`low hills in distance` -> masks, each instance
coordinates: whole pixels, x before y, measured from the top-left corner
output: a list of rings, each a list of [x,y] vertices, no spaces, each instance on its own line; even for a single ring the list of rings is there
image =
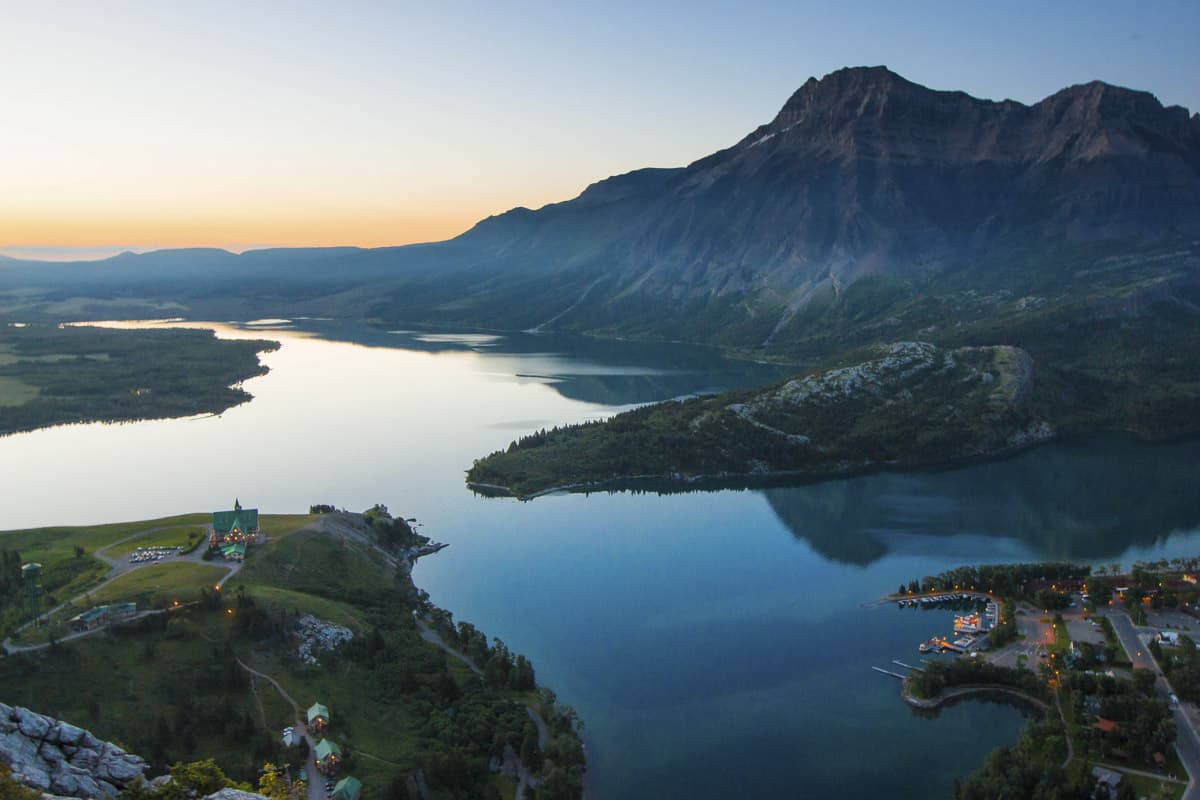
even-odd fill
[[[77,318],[183,315],[196,319],[323,315],[374,323],[567,332],[631,339],[684,341],[719,346],[737,355],[789,364],[803,381],[876,360],[897,343],[935,347],[938,353],[1009,353],[1027,374],[1020,403],[997,419],[975,383],[932,382],[904,388],[887,414],[916,414],[924,432],[906,452],[876,439],[866,450],[838,446],[826,454],[831,463],[923,461],[1000,451],[1028,425],[1048,436],[1111,429],[1161,437],[1196,432],[1200,416],[1200,115],[1162,104],[1151,94],[1097,82],[1068,87],[1035,104],[990,101],[919,86],[882,67],[855,67],[806,81],[770,120],[727,148],[679,168],[639,170],[597,182],[570,201],[496,215],[447,242],[379,249],[176,250],[65,264],[6,261],[0,265],[0,319],[19,320],[71,309]],[[797,452],[774,460],[743,453],[731,443],[717,471],[743,473],[796,468]],[[750,424],[719,409],[752,404],[777,388],[705,401],[724,427]],[[802,420],[770,423],[782,431],[831,433],[808,407]],[[663,410],[663,436],[699,436],[697,427]],[[714,453],[664,466],[684,474],[711,470]],[[855,396],[840,405],[875,414],[877,398]],[[950,418],[927,411],[958,409]]]

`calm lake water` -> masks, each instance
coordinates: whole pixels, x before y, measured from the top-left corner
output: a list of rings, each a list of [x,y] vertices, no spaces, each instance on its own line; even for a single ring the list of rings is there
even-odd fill
[[[1004,461],[948,471],[873,475],[791,488],[673,494],[636,493],[547,496],[530,503],[477,497],[464,488],[463,473],[472,461],[532,429],[606,416],[631,404],[769,381],[779,376],[772,368],[720,360],[711,351],[548,337],[372,331],[331,322],[307,321],[291,325],[217,326],[221,336],[277,338],[284,347],[264,357],[271,374],[246,383],[256,399],[216,417],[116,425],[71,426],[0,438],[1,528],[137,519],[242,503],[273,512],[296,512],[320,501],[359,510],[377,502],[421,521],[425,533],[452,546],[419,564],[414,576],[435,602],[532,657],[541,680],[578,708],[587,725],[591,794],[598,798],[942,797],[994,747],[1014,740],[1024,721],[1019,711],[1006,705],[967,701],[928,719],[914,714],[899,700],[896,681],[869,670],[917,660],[916,643],[946,628],[950,614],[862,605],[908,580],[963,563],[1056,558],[1128,563],[1134,559],[1200,553],[1200,441],[1153,447],[1113,437],[1052,445]]]

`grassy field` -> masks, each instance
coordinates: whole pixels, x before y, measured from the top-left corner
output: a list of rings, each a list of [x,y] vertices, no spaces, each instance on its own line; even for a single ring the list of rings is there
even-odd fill
[[[103,555],[112,558],[117,558],[132,552],[140,547],[187,547],[196,541],[193,537],[189,542],[189,534],[194,534],[199,538],[206,537],[206,528],[202,525],[186,525],[184,526],[174,526],[156,530],[126,541],[115,544],[103,550]]]
[[[363,613],[348,604],[308,594],[262,584],[244,582],[239,574],[230,579],[223,590],[232,594],[244,587],[256,600],[268,605],[290,611],[296,611],[302,614],[310,614],[361,633],[367,628]]]
[[[64,602],[94,586],[109,570],[108,565],[91,555],[97,550],[137,533],[162,528],[178,528],[184,526],[202,527],[211,519],[209,514],[189,514],[159,519],[99,525],[65,527],[61,526],[0,532],[0,550],[14,551],[20,554],[22,561],[42,563],[44,568],[43,578],[49,605]],[[76,548],[80,548],[82,552],[77,554]]]
[[[187,602],[198,598],[201,588],[211,588],[229,572],[227,567],[189,562],[163,562],[130,571],[98,590],[89,594],[90,602],[85,600],[84,605],[98,605],[116,602],[137,602],[141,607],[163,601]]]

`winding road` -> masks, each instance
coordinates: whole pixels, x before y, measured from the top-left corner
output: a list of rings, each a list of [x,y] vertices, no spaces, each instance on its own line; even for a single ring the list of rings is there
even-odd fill
[[[160,526],[142,530],[108,544],[91,554],[110,567],[98,583],[67,601],[45,611],[36,619],[41,623],[60,611],[85,599],[93,593],[103,589],[115,580],[132,571],[153,566],[174,563],[193,562],[226,569],[226,574],[214,585],[220,588],[241,569],[242,563],[204,561],[203,556],[205,548],[201,545],[190,553],[159,561],[133,562],[131,552],[115,559],[105,555],[106,551],[119,544],[175,526]],[[9,654],[39,650],[49,647],[49,642],[29,645],[14,645],[10,637],[0,642],[0,649]],[[102,626],[91,630],[74,633],[62,637],[57,641],[64,642],[92,635],[106,629]],[[160,612],[156,610],[143,610],[130,619],[137,619]],[[17,633],[33,625],[32,620],[18,627]]]

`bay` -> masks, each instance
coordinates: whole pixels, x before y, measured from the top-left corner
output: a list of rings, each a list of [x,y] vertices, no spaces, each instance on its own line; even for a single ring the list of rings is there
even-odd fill
[[[1148,445],[1116,436],[1050,444],[1005,460],[940,471],[875,474],[799,486],[661,495],[651,491],[552,495],[532,502],[476,497],[462,483],[470,461],[533,429],[603,417],[637,403],[768,382],[783,374],[776,368],[726,360],[704,348],[478,332],[381,331],[327,320],[277,321],[206,325],[226,337],[280,339],[282,348],[263,357],[271,373],[245,383],[256,399],[217,416],[123,424],[66,426],[0,438],[1,528],[106,522],[225,507],[235,498],[269,512],[296,512],[320,502],[360,510],[378,502],[420,521],[423,532],[452,546],[417,565],[415,580],[439,604],[533,658],[541,681],[578,709],[587,726],[591,795],[600,798],[843,796],[943,797],[996,746],[1014,741],[1025,719],[1011,706],[971,700],[921,718],[900,701],[895,680],[869,669],[917,662],[916,643],[947,628],[950,612],[921,612],[868,604],[902,582],[960,564],[1053,558],[1110,563],[1200,553],[1200,442]]]

